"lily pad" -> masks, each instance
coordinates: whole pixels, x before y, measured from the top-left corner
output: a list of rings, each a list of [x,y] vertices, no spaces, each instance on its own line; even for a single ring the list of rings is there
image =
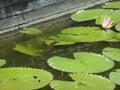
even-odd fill
[[[51,83],[51,87],[55,89],[56,90],[114,90],[115,86],[115,84],[110,81],[110,80],[105,78],[101,76],[89,74],[78,74],[80,75],[76,74],[70,74],[70,77],[74,80],[75,80],[75,82],[73,81],[65,81],[55,80]]]
[[[102,53],[104,53],[102,54],[109,58],[113,60],[118,61],[120,62],[120,49],[118,48],[114,48],[108,47],[104,49],[103,49]]]
[[[117,31],[120,31],[120,23],[118,23],[115,27]]]
[[[39,44],[35,43],[29,43],[25,42],[27,43],[20,43],[15,45],[17,46],[13,49],[15,50],[25,54],[33,56],[37,56],[41,55],[41,52],[43,52],[43,49]]]
[[[115,36],[115,32],[114,32],[110,30],[106,31],[102,30],[97,27],[71,27],[73,28],[68,28],[61,31],[61,33],[56,36],[54,36],[50,37],[50,40],[46,39],[48,40],[46,41],[45,42],[50,45],[51,43],[56,42],[55,45],[64,45],[73,44],[79,42],[95,42],[102,41],[113,38]]]
[[[68,34],[72,35],[70,34],[75,35],[80,37],[78,37],[79,39],[78,43],[79,42],[90,42],[101,41],[109,39],[114,37],[115,33],[116,32],[114,32],[110,30],[109,30],[105,32],[105,31],[100,29],[97,27],[72,27],[74,28],[69,28],[62,30],[62,33],[64,34]]]
[[[74,53],[74,55],[75,59],[66,58],[57,56],[51,57],[53,58],[48,59],[48,64],[52,67],[56,69],[61,70],[67,72],[78,72],[93,73],[98,73],[106,71],[110,69],[114,66],[114,62],[104,57],[104,56],[93,53],[77,52],[79,53]]]
[[[112,39],[105,40],[105,41],[110,42],[119,42],[120,40],[116,38],[112,38]]]
[[[109,10],[101,9],[93,9],[89,10],[81,10],[71,16],[72,20],[80,22],[90,20],[97,19],[95,18],[99,17],[107,12]]]
[[[43,33],[38,29],[36,28],[26,28],[22,30],[19,32],[26,34],[31,34],[35,35]]]
[[[26,68],[1,68],[0,71],[0,90],[31,90],[41,88],[47,85],[52,80],[52,76],[51,73],[38,69]]]
[[[67,45],[76,43],[75,40],[76,42],[76,38],[73,37],[75,36],[69,35],[59,34],[56,36],[52,36],[51,35],[50,40],[45,40],[45,42],[47,45],[51,45],[49,44],[54,43],[54,45],[57,45],[55,46],[60,45]]]
[[[82,10],[82,11],[79,11],[71,16],[72,20],[77,21],[77,22],[88,21],[88,20],[94,20],[100,17],[111,17],[111,20],[116,22],[116,20],[118,20],[118,17],[116,17],[116,14],[117,14],[117,16],[120,15],[120,12],[116,12],[112,10],[107,10],[107,9],[90,9],[90,10]],[[117,19],[116,19],[117,18]],[[120,20],[119,20],[120,21]]]
[[[111,21],[116,24],[117,23],[119,23],[120,21],[118,18],[119,15],[120,17],[120,12],[118,11],[103,9],[93,9],[89,10],[83,10],[74,14],[71,16],[72,20],[79,22],[91,20],[93,20],[97,19],[96,24],[101,25],[103,21],[102,21],[104,17],[110,17]]]
[[[5,59],[0,59],[0,67],[2,67],[5,63],[6,65],[6,63]]]
[[[114,71],[109,74],[109,76],[110,80],[111,80],[115,83],[119,85],[120,85],[120,69],[118,69]]]
[[[120,7],[120,2],[116,1],[118,2],[113,2],[107,3],[101,7],[105,8],[116,9],[119,9]]]
[[[110,17],[110,22],[114,24],[113,26],[117,24],[118,23],[120,23],[120,19],[118,19],[118,16],[120,16],[120,11],[116,10],[112,11],[110,12],[112,13],[108,13],[108,15],[98,17],[96,20],[96,24],[98,25],[102,25],[104,18],[107,17],[107,18]]]
[[[115,38],[119,40],[120,40],[120,33],[116,33]]]

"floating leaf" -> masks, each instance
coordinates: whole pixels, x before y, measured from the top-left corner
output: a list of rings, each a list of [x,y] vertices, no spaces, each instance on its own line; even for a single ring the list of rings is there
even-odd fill
[[[114,66],[114,62],[106,58],[101,55],[96,54],[92,53],[77,52],[79,53],[74,53],[74,55],[75,59],[71,59],[57,56],[53,57],[49,59],[48,60],[48,64],[52,67],[56,69],[68,72],[81,72],[94,73],[98,73],[106,71],[110,69]]]
[[[68,28],[61,31],[61,34],[59,34],[56,36],[54,36],[50,37],[50,40],[44,41],[49,45],[51,43],[56,42],[55,46],[56,45],[62,45],[73,44],[79,42],[93,42],[102,41],[113,38],[115,36],[115,32],[114,32],[110,30],[106,31],[106,32],[103,30],[101,30],[97,27],[75,27],[71,28]]]
[[[120,2],[111,2],[107,3],[101,7],[106,8],[108,8],[113,9],[111,8],[115,9],[119,9],[120,7]]]
[[[116,33],[115,38],[119,40],[120,42],[120,33]]]
[[[35,35],[43,33],[38,29],[36,28],[26,28],[22,30],[19,32],[26,34],[31,34]]]
[[[119,69],[115,70],[115,71],[110,73],[109,76],[110,80],[111,80],[115,83],[119,85],[120,85],[120,69]]]
[[[104,41],[113,42],[119,42],[120,40],[120,33],[115,33],[115,36],[112,38]]]
[[[68,81],[63,81],[55,80],[51,83],[51,87],[55,89],[56,90],[114,90],[115,86],[115,84],[110,81],[110,80],[105,78],[101,76],[89,74],[78,74],[80,75],[76,74],[70,74],[70,78],[71,76],[75,81],[76,82]]]
[[[85,21],[96,19],[103,17],[110,17],[112,21],[117,22],[119,21],[120,22],[120,20],[118,20],[118,16],[117,18],[118,15],[119,17],[120,13],[119,11],[108,10],[104,9],[93,9],[89,10],[83,10],[74,14],[71,16],[72,20],[80,22]],[[117,15],[117,16],[116,16],[116,15]]]
[[[118,11],[103,9],[93,9],[89,10],[83,10],[72,15],[71,17],[74,21],[83,22],[81,21],[86,21],[90,20],[97,19],[96,24],[97,24],[101,25],[103,21],[103,18],[106,17],[110,17],[111,21],[116,24],[116,23],[120,22],[120,19],[118,19],[118,16],[120,16],[120,12]]]
[[[29,68],[3,68],[1,69],[0,70],[0,90],[31,90],[43,87],[47,85],[52,79],[52,75],[48,72],[42,70]]]
[[[39,56],[43,50],[43,49],[39,44],[35,43],[19,43],[21,44],[16,44],[16,47],[13,49],[15,50],[25,54],[35,56]]]
[[[120,19],[118,19],[118,16],[120,16],[120,11],[116,10],[112,10],[110,14],[109,12],[110,15],[107,15],[111,18],[111,22],[113,22],[115,24],[120,23]]]
[[[71,16],[72,20],[80,22],[84,21],[91,20],[95,19],[101,16],[107,12],[109,10],[101,9],[93,9],[91,10],[83,10],[79,11]]]
[[[114,38],[110,39],[104,41],[111,42],[119,42],[120,40],[117,39],[117,38]]]
[[[116,48],[106,47],[108,48],[103,49],[102,53],[107,57],[109,58],[120,62],[120,49]]]
[[[102,25],[104,20],[105,16],[101,16],[101,17],[96,18],[96,20],[95,24],[98,25]],[[111,22],[111,21],[110,20],[110,22]]]
[[[109,17],[110,18],[110,22],[113,23],[113,26],[118,23],[120,23],[120,19],[118,19],[118,16],[120,16],[120,12],[118,11],[111,11],[111,13],[107,14],[109,15],[98,17],[96,20],[96,24],[98,25],[102,25],[103,24],[103,20],[105,19],[102,19],[106,17],[107,19]]]
[[[4,65],[5,63],[6,65],[6,61],[4,59],[0,59],[0,67]]]
[[[72,40],[75,40],[74,36],[73,39],[71,35],[67,35],[67,36],[63,34],[58,34],[58,36],[52,36],[49,38],[51,39],[46,41],[45,39],[45,43],[48,45],[52,44],[50,43],[55,43],[55,45],[65,45],[74,44],[76,42]]]
[[[79,39],[78,43],[79,42],[90,42],[101,41],[109,39],[114,37],[115,36],[115,32],[114,32],[110,30],[109,29],[106,33],[105,31],[100,29],[97,27],[72,27],[74,28],[69,28],[62,30],[62,33],[65,34],[71,34],[69,35],[73,34],[72,35],[80,36]]]
[[[118,23],[115,27],[117,31],[120,31],[120,23]]]

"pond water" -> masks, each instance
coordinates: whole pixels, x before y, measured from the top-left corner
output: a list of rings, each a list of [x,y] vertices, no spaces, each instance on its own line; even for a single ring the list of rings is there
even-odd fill
[[[21,34],[19,33],[11,39],[12,38],[9,38],[1,39],[0,48],[0,58],[2,58],[6,59],[7,63],[1,68],[8,67],[28,67],[42,69],[46,70],[52,73],[54,77],[54,79],[61,80],[71,80],[71,79],[68,75],[68,73],[62,72],[54,69],[49,66],[48,67],[47,61],[50,57],[55,56],[61,56],[66,57],[73,58],[73,53],[78,52],[91,52],[101,54],[103,49],[107,47],[109,47],[120,48],[120,42],[102,42],[84,43],[78,43],[71,45],[61,46],[57,46],[55,47],[51,46],[44,52],[43,52],[41,56],[37,56],[37,57],[26,55],[19,52],[13,50],[14,46],[15,48],[15,43],[16,43],[29,40],[33,40],[34,38],[28,35]],[[70,16],[71,15],[67,15],[62,17],[58,19],[57,19],[42,23],[38,25],[34,25],[31,27],[40,28],[43,32],[44,33],[40,36],[43,37],[48,37],[51,35],[53,35],[60,32],[60,30],[61,30],[68,27],[77,26],[91,26],[94,21],[92,21],[89,25],[89,22],[79,23],[73,21],[69,18]],[[116,63],[116,65],[113,69],[106,72],[99,74],[107,77],[109,76],[110,71],[117,69],[120,67],[120,64]],[[38,90],[52,90],[49,85],[45,87]],[[120,88],[120,86],[116,86],[118,87],[114,90],[119,90]]]

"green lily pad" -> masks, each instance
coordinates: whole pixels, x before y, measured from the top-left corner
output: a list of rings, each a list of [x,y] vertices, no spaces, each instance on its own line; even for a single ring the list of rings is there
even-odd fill
[[[5,59],[0,59],[0,67],[2,67],[5,63],[6,65],[6,63]]]
[[[78,72],[93,73],[98,73],[106,71],[110,69],[114,66],[114,62],[104,57],[104,56],[92,53],[78,52],[79,53],[74,53],[74,55],[75,59],[71,59],[57,56],[51,57],[53,58],[48,59],[48,62],[47,63],[52,67],[56,69],[61,70],[67,72]]]
[[[51,83],[51,87],[55,89],[56,90],[114,90],[115,86],[115,84],[110,81],[110,80],[105,78],[101,76],[89,74],[78,74],[80,75],[76,74],[70,74],[70,77],[74,79],[72,80],[75,80],[75,82],[73,81],[65,81],[55,80]]]
[[[93,20],[97,19],[96,24],[101,25],[105,17],[110,17],[110,19],[114,24],[115,22],[115,24],[120,22],[120,19],[119,21],[118,16],[120,16],[120,12],[118,11],[103,9],[92,9],[90,10],[83,10],[74,14],[71,16],[72,20],[79,22],[91,20]]]
[[[74,35],[79,36],[78,39],[80,39],[76,41],[80,42],[90,42],[101,41],[109,39],[114,37],[115,36],[115,32],[114,32],[110,30],[106,31],[102,30],[97,27],[72,27],[74,28],[69,28],[62,30],[62,33],[64,34],[68,34],[72,35],[70,34]]]
[[[73,28],[68,28],[61,31],[61,33],[56,36],[54,36],[50,37],[50,40],[47,39],[45,42],[46,42],[46,44],[50,45],[51,43],[56,42],[55,45],[64,45],[73,44],[79,42],[95,42],[102,41],[113,38],[115,36],[115,32],[114,32],[110,30],[106,31],[102,30],[97,27],[71,27]]]
[[[0,71],[0,90],[31,90],[41,88],[47,85],[52,80],[52,76],[51,73],[38,69],[26,68],[1,68]]]
[[[39,44],[35,43],[20,43],[15,45],[17,46],[13,49],[15,50],[25,54],[33,56],[37,56],[41,55],[41,52],[43,52],[43,49]]]
[[[105,15],[101,16],[96,19],[96,24],[98,25],[102,25],[103,22],[105,17],[108,17],[106,18],[110,17],[110,22],[114,24],[114,25],[118,23],[120,23],[120,19],[118,19],[118,16],[120,16],[120,11],[116,10],[112,10]]]
[[[113,60],[118,61],[120,62],[120,49],[118,48],[114,48],[108,47],[104,49],[103,49],[102,53],[104,53],[102,54],[109,58]]]
[[[119,11],[107,10],[107,9],[90,9],[90,10],[82,10],[82,11],[80,11],[72,15],[71,17],[73,21],[73,20],[78,22],[82,22],[82,21],[94,20],[94,19],[98,19],[99,17],[111,17],[112,22],[113,21],[116,22],[117,19],[117,22],[118,22],[118,17],[116,17],[120,15],[120,12]],[[116,15],[118,15],[116,16]],[[120,20],[119,21],[120,21]]]
[[[119,42],[120,40],[117,39],[117,38],[114,38],[110,39],[104,41],[111,42]]]
[[[120,23],[118,23],[115,27],[117,31],[120,31]]]
[[[83,10],[79,11],[71,16],[72,20],[80,22],[84,21],[91,20],[95,19],[104,14],[109,10],[101,9],[92,9],[90,10]]]
[[[109,76],[110,80],[111,80],[115,83],[119,85],[120,85],[120,69],[118,69],[114,71],[109,74]]]
[[[98,25],[102,25],[104,20],[105,16],[101,16],[101,17],[96,18],[95,24]],[[110,17],[110,21],[111,23],[111,19]]]
[[[110,21],[115,24],[120,23],[120,19],[118,19],[118,16],[120,16],[120,11],[116,10],[112,10],[111,13],[108,14],[108,15],[110,18],[111,20]],[[110,14],[111,15],[109,15],[109,14]]]
[[[56,36],[52,36],[49,38],[51,39],[46,41],[45,39],[45,42],[47,45],[53,43],[55,44],[53,45],[67,45],[77,43],[75,42],[76,40],[74,39],[77,39],[71,36],[73,35],[67,35],[67,36],[63,34],[59,34]]]
[[[107,3],[101,7],[105,8],[116,9],[119,9],[120,7],[120,2],[116,1],[118,2],[113,2]]]
[[[31,34],[35,35],[43,33],[38,29],[36,28],[26,28],[22,30],[19,32],[26,34]]]
[[[120,33],[116,33],[115,38],[119,40],[120,40]]]

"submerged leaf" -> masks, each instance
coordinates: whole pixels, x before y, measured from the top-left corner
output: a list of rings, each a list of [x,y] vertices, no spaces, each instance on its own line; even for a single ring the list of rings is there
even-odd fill
[[[111,8],[115,9],[119,9],[120,7],[120,2],[116,1],[118,2],[111,2],[107,3],[101,7],[106,8],[108,8],[113,9]]]
[[[5,63],[6,65],[6,63],[5,59],[0,59],[0,67],[2,67]]]
[[[39,56],[43,50],[43,49],[39,44],[35,43],[19,43],[21,44],[16,44],[16,47],[13,49],[15,50],[25,54],[35,56]]]
[[[43,33],[38,29],[36,28],[26,28],[22,30],[19,32],[26,34],[31,34],[35,35]]]
[[[111,80],[115,83],[119,85],[120,85],[120,69],[119,69],[115,70],[115,71],[110,73],[109,76],[110,80]]]
[[[106,71],[110,69],[114,66],[114,62],[102,56],[97,54],[91,53],[77,52],[79,53],[74,53],[74,55],[75,59],[71,59],[57,56],[53,57],[49,59],[48,60],[48,64],[52,67],[56,69],[61,70],[67,72],[79,72],[94,73],[98,73]]]
[[[31,90],[40,88],[45,86],[52,80],[52,76],[51,73],[41,70],[37,69],[27,68],[2,68],[4,69],[0,69],[0,90]]]
[[[103,49],[102,53],[104,53],[102,54],[109,58],[113,60],[119,61],[120,63],[120,49],[116,48],[106,47],[108,48]]]
[[[63,81],[55,80],[51,83],[51,87],[55,89],[56,90],[113,90],[115,88],[115,84],[110,81],[110,80],[105,78],[101,76],[89,74],[70,74],[70,78],[71,76],[74,81],[75,79],[75,82],[69,81]]]

